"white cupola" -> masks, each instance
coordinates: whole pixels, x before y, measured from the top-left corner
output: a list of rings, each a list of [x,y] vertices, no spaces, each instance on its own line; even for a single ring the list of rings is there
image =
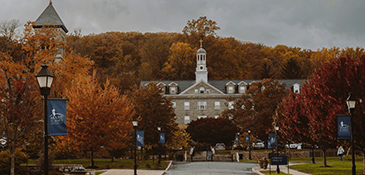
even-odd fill
[[[195,75],[196,73],[196,83],[200,82],[201,81],[208,82],[208,72],[206,66],[206,51],[202,48],[202,44],[203,40],[200,40],[200,47],[197,51],[196,53],[197,65]]]

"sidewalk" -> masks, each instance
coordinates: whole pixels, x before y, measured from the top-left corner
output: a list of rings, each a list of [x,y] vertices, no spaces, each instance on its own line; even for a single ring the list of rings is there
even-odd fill
[[[134,170],[130,170],[116,169],[111,169],[107,170],[104,171],[107,171],[101,174],[102,175],[132,175],[134,174]],[[140,175],[161,175],[166,171],[162,170],[137,170],[137,174]],[[101,169],[100,171],[102,171]]]
[[[252,168],[252,171],[260,175],[264,175],[265,174],[259,172],[262,171],[269,171],[270,169],[270,163],[267,168],[268,169],[261,169],[259,166],[257,167]],[[289,174],[294,175],[310,175],[305,173],[304,173],[291,169],[289,169]],[[287,173],[288,175],[288,169],[286,165],[280,165],[279,168],[280,168],[280,172]],[[277,166],[276,165],[272,165],[271,168],[271,174],[276,174],[276,170]],[[289,165],[294,165],[299,163],[293,163],[295,164],[289,163]]]

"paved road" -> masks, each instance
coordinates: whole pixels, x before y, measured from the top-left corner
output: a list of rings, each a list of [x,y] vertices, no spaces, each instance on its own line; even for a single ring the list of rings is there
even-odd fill
[[[167,175],[198,175],[196,174],[203,175],[229,175],[233,174],[238,175],[254,175],[256,174],[252,172],[252,168],[258,166],[258,164],[256,163],[251,163],[225,162],[194,162],[190,163],[174,163],[172,167],[164,174]]]

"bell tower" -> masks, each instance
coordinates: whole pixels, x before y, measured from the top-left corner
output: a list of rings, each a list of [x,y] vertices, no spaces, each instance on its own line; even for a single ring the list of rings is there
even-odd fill
[[[200,43],[200,47],[197,51],[196,53],[197,65],[195,75],[196,73],[196,83],[200,82],[201,81],[208,82],[208,73],[206,65],[206,52],[202,47],[203,40],[201,38]]]
[[[55,38],[59,38],[61,42],[65,42],[66,40],[66,34],[68,31],[66,27],[56,11],[52,4],[52,1],[50,0],[49,4],[39,17],[36,19],[35,24],[33,27],[37,32],[41,27],[52,28],[56,31],[56,36],[53,37]],[[58,54],[55,55],[55,62],[57,62],[61,59],[65,57],[64,53],[64,49],[60,48],[58,50]]]

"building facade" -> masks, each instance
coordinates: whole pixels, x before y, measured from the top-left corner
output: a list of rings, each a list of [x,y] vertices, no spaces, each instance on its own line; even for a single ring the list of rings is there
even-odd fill
[[[162,87],[165,97],[171,98],[174,105],[175,113],[177,118],[176,122],[180,124],[187,124],[194,120],[201,118],[211,117],[215,118],[219,117],[224,110],[232,107],[233,101],[226,101],[227,97],[233,97],[236,99],[241,97],[250,86],[251,83],[261,81],[263,80],[208,80],[208,72],[206,66],[207,52],[202,48],[202,43],[196,53],[196,60],[197,64],[195,75],[196,73],[196,80],[185,80],[181,81],[177,80],[153,81],[141,81],[140,86],[144,88],[150,82],[158,83],[157,85]],[[277,80],[282,84],[286,83],[286,88],[298,93],[300,92],[300,88],[304,80],[300,79],[288,79],[284,80]]]

